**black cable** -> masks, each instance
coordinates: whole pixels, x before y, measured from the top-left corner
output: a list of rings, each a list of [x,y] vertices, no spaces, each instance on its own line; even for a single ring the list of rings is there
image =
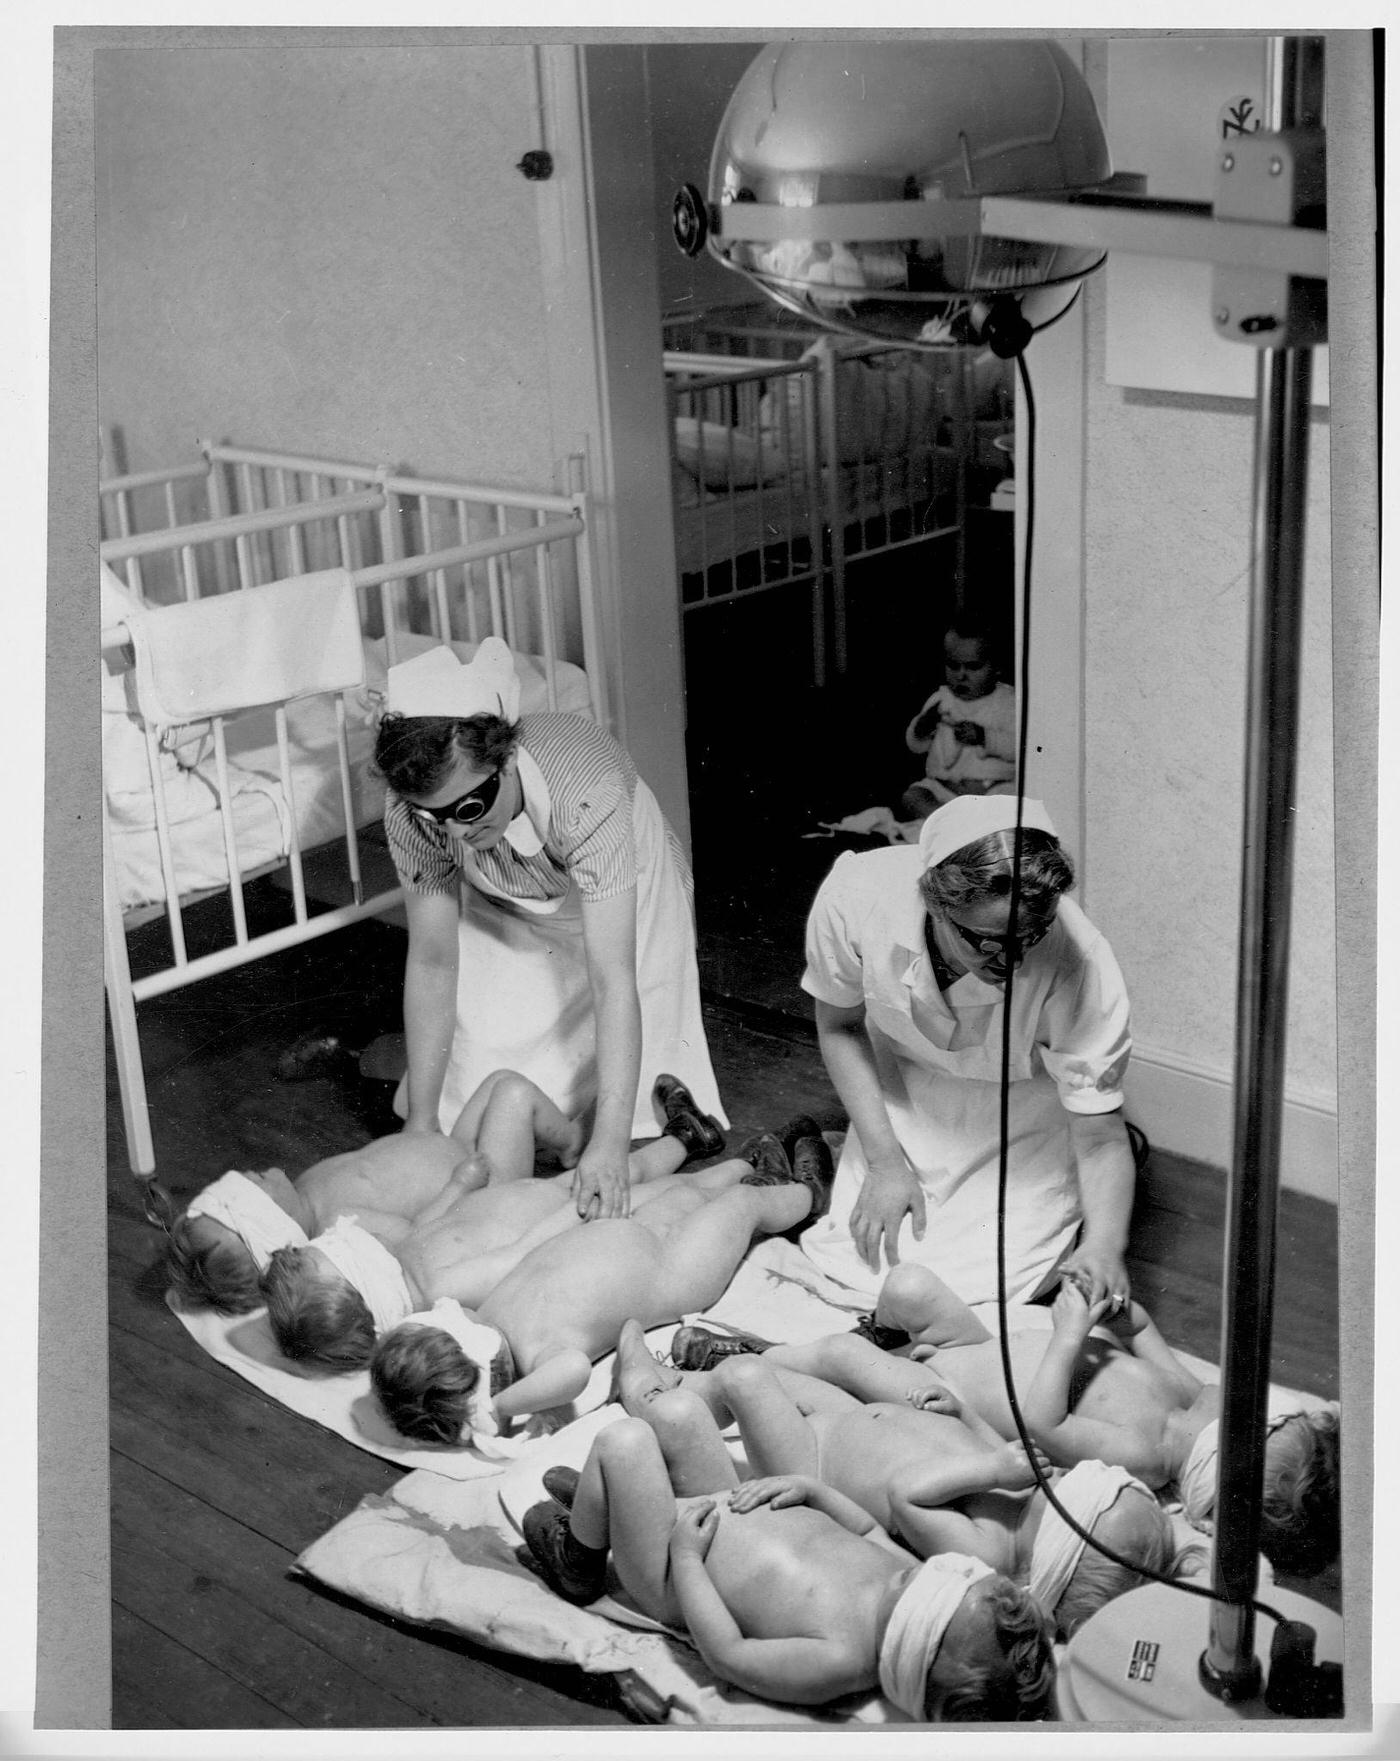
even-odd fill
[[[1137,1576],[1167,1585],[1188,1594],[1240,1607],[1213,1588],[1171,1577],[1131,1561],[1099,1540],[1070,1515],[1054,1493],[1036,1457],[1036,1445],[1023,1417],[1015,1389],[1010,1353],[1006,1280],[1006,1227],[1009,1144],[1010,1055],[1013,989],[1019,949],[1013,942],[1004,985],[999,1098],[999,1144],[997,1204],[997,1290],[999,1346],[1008,1405],[1037,1486],[1053,1510],[1086,1545]],[[1029,667],[1031,647],[1031,587],[1035,508],[1034,475],[1036,415],[1033,391],[1023,351],[1014,356],[1026,405],[1025,544],[1021,589],[1021,647],[1017,683],[1016,819],[1014,824],[1008,931],[1015,936],[1019,911],[1029,714]],[[1282,1625],[1285,1616],[1253,1597],[1248,1605]]]

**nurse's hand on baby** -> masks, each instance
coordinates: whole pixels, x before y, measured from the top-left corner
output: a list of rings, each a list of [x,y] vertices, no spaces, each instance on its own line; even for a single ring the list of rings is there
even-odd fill
[[[1067,1272],[1057,1290],[1051,1309],[1053,1331],[1057,1337],[1082,1342],[1094,1326],[1106,1320],[1112,1307],[1112,1298],[1104,1297],[1092,1302],[1087,1299],[1083,1287],[1077,1279]]]
[[[1110,1306],[1109,1312],[1118,1313],[1127,1307],[1131,1294],[1131,1281],[1120,1254],[1107,1250],[1098,1249],[1087,1243],[1082,1243],[1068,1257],[1061,1268],[1062,1276],[1078,1285],[1087,1301],[1092,1304],[1106,1299]]]
[[[595,1141],[587,1146],[573,1171],[572,1196],[579,1216],[586,1222],[601,1218],[624,1218],[630,1215],[630,1174],[626,1146],[620,1153]]]
[[[850,1231],[857,1252],[873,1272],[879,1272],[882,1248],[889,1267],[899,1264],[898,1239],[905,1217],[911,1218],[914,1240],[923,1240],[926,1224],[926,1205],[920,1181],[901,1156],[898,1160],[879,1162],[872,1159],[850,1215]]]

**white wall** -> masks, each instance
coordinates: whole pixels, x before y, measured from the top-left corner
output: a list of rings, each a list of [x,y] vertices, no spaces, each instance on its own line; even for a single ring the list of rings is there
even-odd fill
[[[1084,779],[1086,908],[1121,956],[1133,1000],[1136,1051],[1130,1101],[1147,1130],[1164,1144],[1221,1162],[1229,1160],[1227,1094],[1232,1071],[1242,802],[1246,617],[1251,519],[1252,411],[1242,402],[1120,390],[1104,381],[1106,285],[1099,278],[1088,283],[1084,431]],[[1327,416],[1314,412],[1309,489],[1285,1125],[1285,1179],[1329,1196],[1335,1192],[1336,976],[1334,948],[1330,520]]]
[[[578,53],[519,42],[508,46],[354,47],[274,45],[96,50],[99,419],[122,430],[129,470],[189,460],[203,436],[524,488],[564,487],[569,457],[588,458],[612,720],[684,842],[688,828],[678,610],[672,553],[645,92],[640,48],[590,49],[600,87],[616,82],[616,114],[596,127],[578,96]],[[525,150],[543,144],[556,154],[555,177],[533,184],[515,168]],[[605,164],[593,189],[590,150]]]
[[[510,484],[543,486],[554,464],[535,191],[513,166],[539,133],[530,47],[339,48],[290,45],[198,49],[98,48],[96,58],[100,419],[123,426],[133,470],[185,458],[204,434]]]

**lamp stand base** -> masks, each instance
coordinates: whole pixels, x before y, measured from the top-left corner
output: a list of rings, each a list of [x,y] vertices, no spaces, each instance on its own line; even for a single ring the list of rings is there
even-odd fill
[[[1247,1698],[1223,1699],[1210,1692],[1201,1678],[1200,1663],[1208,1643],[1209,1603],[1160,1584],[1149,1584],[1116,1599],[1098,1612],[1075,1634],[1060,1665],[1056,1689],[1058,1717],[1068,1723],[1158,1726],[1172,1723],[1231,1726],[1251,1722],[1277,1722],[1280,1717],[1266,1706],[1262,1690]],[[1316,1630],[1315,1662],[1342,1664],[1343,1658],[1342,1622],[1337,1614],[1302,1596],[1270,1584],[1260,1596],[1288,1620],[1303,1621]],[[1267,1662],[1277,1622],[1261,1613],[1256,1616],[1255,1645]]]

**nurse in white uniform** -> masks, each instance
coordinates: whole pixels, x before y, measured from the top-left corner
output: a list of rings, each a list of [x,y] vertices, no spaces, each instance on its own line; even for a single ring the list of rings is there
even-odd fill
[[[1130,1293],[1124,1261],[1135,1179],[1120,1089],[1130,1050],[1128,1002],[1120,970],[1107,943],[1065,893],[1074,875],[1041,802],[1024,801],[1018,919],[1010,924],[1015,797],[959,797],[928,817],[918,844],[840,856],[817,895],[809,916],[803,986],[814,998],[819,1041],[829,1075],[851,1119],[829,1213],[802,1236],[803,1249],[822,1271],[872,1300],[895,1264],[929,1267],[969,1304],[997,1297],[997,1198],[1004,993],[1013,965],[1006,1237],[1007,1295],[1028,1301],[1074,1271],[1093,1300]]]
[[[444,645],[391,668],[374,761],[387,783],[385,831],[407,902],[409,945],[403,998],[408,1072],[396,1103],[408,1130],[445,1130],[473,1091],[493,1071],[510,1068],[530,1077],[572,1118],[591,1118],[591,1132],[574,1177],[580,1215],[627,1215],[629,1140],[657,1134],[652,1079],[669,1072],[689,1088],[700,1110],[725,1123],[701,1020],[689,870],[674,834],[625,750],[602,727],[581,717],[550,713],[518,715],[520,690],[510,650],[494,636],[465,665]]]

